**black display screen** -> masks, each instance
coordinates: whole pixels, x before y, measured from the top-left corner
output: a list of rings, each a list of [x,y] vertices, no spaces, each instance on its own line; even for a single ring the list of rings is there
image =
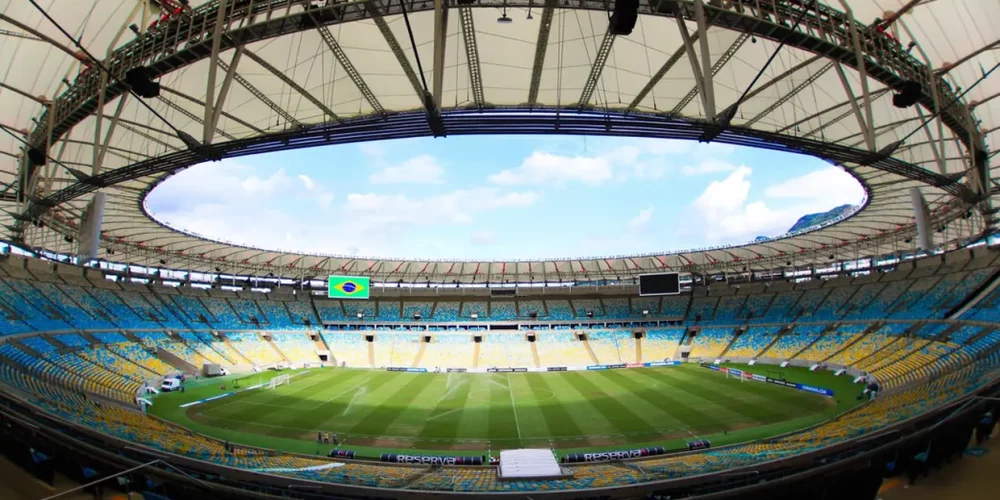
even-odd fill
[[[658,274],[640,275],[639,280],[640,296],[680,294],[679,279],[679,273],[664,273]]]

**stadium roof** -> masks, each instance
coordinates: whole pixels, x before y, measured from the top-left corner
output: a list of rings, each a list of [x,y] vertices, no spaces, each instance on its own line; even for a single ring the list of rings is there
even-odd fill
[[[930,207],[937,245],[954,245],[983,236],[995,226],[992,205],[1000,112],[1000,77],[985,78],[1000,60],[1000,8],[980,0],[837,0],[640,0],[636,28],[628,35],[614,35],[608,27],[613,2],[537,0],[409,1],[194,0],[178,11],[169,0],[74,1],[0,1],[0,182],[4,238],[57,252],[72,253],[82,213],[97,191],[107,193],[100,257],[154,267],[165,265],[197,271],[298,277],[342,273],[371,275],[381,280],[436,281],[569,280],[674,270],[696,272],[775,268],[915,249],[911,189],[919,188]],[[148,190],[176,171],[206,160],[316,145],[416,136],[501,133],[618,135],[709,140],[799,152],[822,157],[852,172],[869,192],[863,209],[838,223],[809,232],[741,246],[650,255],[501,262],[413,261],[288,253],[242,247],[183,233],[152,220],[142,206]],[[140,65],[162,86],[158,98],[141,99],[124,85],[125,72]],[[893,96],[908,82],[920,82],[919,103],[903,109],[893,105]]]

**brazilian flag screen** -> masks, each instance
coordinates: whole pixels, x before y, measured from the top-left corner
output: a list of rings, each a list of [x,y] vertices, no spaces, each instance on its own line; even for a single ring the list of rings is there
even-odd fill
[[[329,282],[328,298],[355,299],[369,299],[369,288],[370,278],[366,277],[334,276],[329,276]]]

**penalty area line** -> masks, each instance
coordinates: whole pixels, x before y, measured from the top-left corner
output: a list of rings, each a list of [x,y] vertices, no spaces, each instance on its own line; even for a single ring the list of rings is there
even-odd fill
[[[344,391],[339,394],[333,396],[322,402],[318,404],[309,411],[313,411],[340,397],[349,393],[361,387],[366,385],[371,379],[366,379],[366,380]]]

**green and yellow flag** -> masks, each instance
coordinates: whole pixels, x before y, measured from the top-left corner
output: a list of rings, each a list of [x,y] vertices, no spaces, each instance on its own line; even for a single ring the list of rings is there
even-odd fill
[[[355,299],[368,299],[370,294],[369,288],[370,278],[366,277],[336,276],[329,276],[329,282],[328,298]]]

